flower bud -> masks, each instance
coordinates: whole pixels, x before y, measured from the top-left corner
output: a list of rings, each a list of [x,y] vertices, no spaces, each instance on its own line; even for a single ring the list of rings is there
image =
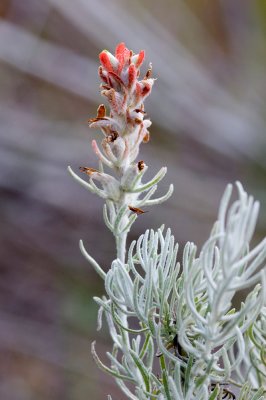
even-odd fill
[[[120,73],[126,64],[129,64],[131,53],[126,47],[124,43],[123,42],[119,44],[118,43],[115,54],[116,58],[118,61],[119,62],[118,71]]]
[[[102,65],[108,72],[111,71],[115,72],[119,64],[118,60],[112,54],[106,50],[105,50],[100,53],[99,58]]]
[[[135,55],[131,58],[131,62],[135,64],[136,68],[139,68],[143,62],[145,57],[145,51],[143,50],[141,51],[140,52],[140,53]]]

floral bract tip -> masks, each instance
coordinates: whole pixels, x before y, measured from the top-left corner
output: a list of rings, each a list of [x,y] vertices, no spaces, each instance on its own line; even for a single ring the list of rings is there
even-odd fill
[[[142,64],[145,58],[145,54],[144,50],[140,50],[139,54],[135,54],[124,45],[126,44],[122,42],[116,46],[115,55],[114,55],[107,50],[103,50],[99,55],[99,58],[103,68],[104,68],[109,72],[114,72],[120,75],[123,69],[128,67],[132,64],[138,69]]]

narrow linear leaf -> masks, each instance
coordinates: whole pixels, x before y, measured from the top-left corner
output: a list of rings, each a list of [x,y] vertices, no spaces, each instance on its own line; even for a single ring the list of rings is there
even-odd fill
[[[95,343],[97,342],[93,341],[91,345],[91,352],[94,360],[99,368],[104,371],[118,379],[122,380],[126,380],[132,382],[136,382],[134,381],[136,380],[131,377],[124,375],[119,374],[119,373],[114,370],[111,369],[102,363],[97,354],[95,350]]]
[[[149,373],[146,369],[144,364],[136,353],[132,350],[130,350],[130,354],[132,357],[135,363],[141,374],[147,391],[148,391],[149,393],[150,389]]]

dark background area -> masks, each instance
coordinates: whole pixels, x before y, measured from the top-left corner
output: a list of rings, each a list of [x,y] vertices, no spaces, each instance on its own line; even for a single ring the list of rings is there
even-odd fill
[[[67,164],[77,170],[80,165],[96,166],[96,159],[90,147],[91,138],[101,138],[101,133],[88,130],[87,119],[95,116],[97,105],[103,101],[99,95],[98,54],[104,47],[113,52],[117,43],[123,40],[132,51],[146,50],[146,66],[152,60],[156,82],[151,96],[146,100],[146,108],[152,121],[151,141],[141,147],[141,157],[149,167],[147,177],[154,175],[161,166],[167,165],[168,173],[157,192],[162,195],[173,182],[175,186],[174,195],[167,203],[150,209],[148,213],[138,218],[132,230],[130,239],[135,238],[147,228],[157,228],[163,223],[171,227],[181,247],[189,240],[201,245],[206,239],[216,216],[220,198],[227,183],[239,179],[246,189],[259,199],[262,204],[255,241],[265,235],[266,207],[266,140],[265,125],[266,5],[265,1],[227,0],[165,0],[127,1],[113,0],[1,0],[0,5],[0,184],[1,195],[0,216],[0,245],[1,255],[0,278],[0,398],[4,400],[68,400],[102,399],[112,392],[114,400],[123,398],[112,380],[97,369],[90,354],[90,344],[96,337],[98,350],[101,355],[112,348],[106,327],[96,333],[97,308],[91,296],[104,294],[103,283],[79,252],[78,241],[82,237],[88,250],[106,270],[115,256],[113,239],[102,221],[102,201],[79,186],[66,172]]]

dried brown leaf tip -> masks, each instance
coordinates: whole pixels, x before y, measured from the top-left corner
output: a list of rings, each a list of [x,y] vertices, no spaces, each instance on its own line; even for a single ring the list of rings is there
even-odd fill
[[[83,167],[79,167],[80,171],[85,173],[90,176],[95,172],[97,172],[99,171],[93,168]]]
[[[149,132],[147,132],[144,137],[143,140],[144,144],[145,143],[149,142],[150,138],[150,136]]]
[[[106,109],[104,105],[105,104],[100,104],[97,110],[97,118],[104,118],[106,114]]]
[[[106,121],[110,120],[106,117],[99,117],[101,118],[97,117],[96,118],[92,118],[87,121],[91,124],[95,122],[106,120]]]
[[[137,107],[134,111],[138,113],[142,113],[143,115],[147,113],[142,109],[138,108]]]
[[[97,110],[97,116],[96,118],[92,118],[87,121],[91,124],[99,121],[107,120],[108,122],[108,117],[106,117],[106,110],[104,104],[103,104],[99,105],[99,106]]]
[[[130,206],[128,206],[129,210],[138,215],[146,213],[147,211],[142,210],[142,209]]]
[[[150,63],[149,68],[150,69],[148,69],[144,78],[145,79],[150,79],[152,76],[152,66]]]
[[[141,171],[144,169],[145,165],[144,161],[142,160],[140,161],[139,161],[137,165],[138,165],[138,170]]]
[[[100,85],[101,89],[108,90],[110,90],[110,86],[106,85],[102,85],[104,84]]]
[[[117,131],[111,131],[110,134],[108,134],[106,138],[107,142],[111,143],[115,141],[118,137],[119,135]]]

